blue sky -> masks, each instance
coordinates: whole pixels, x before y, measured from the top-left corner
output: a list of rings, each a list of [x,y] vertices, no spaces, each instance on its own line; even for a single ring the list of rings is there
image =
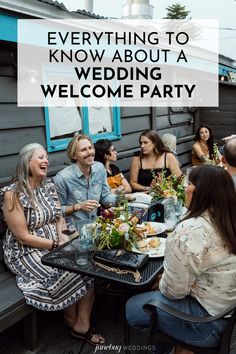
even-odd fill
[[[219,43],[220,53],[236,60],[236,0],[171,0],[173,1],[165,0],[150,0],[150,4],[154,6],[154,19],[158,19],[163,18],[166,14],[165,8],[173,4],[178,2],[186,6],[187,9],[191,11],[192,18],[199,19],[218,19],[220,28],[219,35]],[[94,13],[105,16],[120,18],[122,11],[122,5],[126,4],[128,0],[94,0]],[[85,9],[85,0],[61,0],[69,10]]]

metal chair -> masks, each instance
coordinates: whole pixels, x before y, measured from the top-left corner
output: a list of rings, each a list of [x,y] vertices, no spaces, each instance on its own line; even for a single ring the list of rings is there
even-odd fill
[[[184,348],[192,351],[196,354],[236,354],[236,304],[235,304],[219,314],[215,316],[200,317],[196,317],[179,311],[160,301],[151,300],[144,304],[144,310],[150,315],[151,327],[149,336],[148,343],[163,342],[168,343],[174,345],[172,346],[178,345]],[[178,318],[194,323],[208,323],[224,317],[228,314],[232,312],[231,317],[228,318],[228,322],[218,347],[216,348],[207,348],[199,347],[191,345],[181,342],[174,338],[158,330],[156,326],[157,320],[158,315],[156,309],[160,309]]]

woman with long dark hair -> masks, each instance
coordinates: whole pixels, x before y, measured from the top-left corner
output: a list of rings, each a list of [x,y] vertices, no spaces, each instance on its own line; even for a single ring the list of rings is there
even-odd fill
[[[190,174],[186,193],[188,212],[186,216],[177,226],[175,230],[167,239],[163,274],[159,284],[159,291],[154,291],[138,295],[130,299],[127,304],[127,319],[131,326],[138,326],[145,327],[149,325],[149,318],[143,310],[143,304],[152,299],[159,300],[183,312],[196,316],[216,315],[236,303],[236,191],[231,177],[223,168],[209,165],[195,167]],[[160,330],[181,341],[193,345],[205,347],[217,347],[219,341],[227,323],[226,319],[220,319],[207,324],[191,323],[174,317],[163,311],[158,310],[158,321],[157,325]],[[158,353],[166,353],[172,348],[164,347],[160,344]]]
[[[214,146],[214,138],[212,130],[208,125],[201,125],[196,132],[195,141],[192,148],[192,165],[195,166],[201,165],[205,162],[210,161],[208,162],[214,161],[215,163],[219,163],[220,161],[220,154],[215,144]]]
[[[139,156],[134,156],[131,163],[130,172],[130,183],[133,190],[136,191],[144,192],[149,190],[151,183],[153,179],[153,175],[163,171],[165,172],[165,176],[167,177],[172,174],[176,175],[177,177],[182,174],[178,162],[176,158],[164,144],[162,140],[156,131],[149,129],[142,132],[139,138],[139,142],[141,150]]]

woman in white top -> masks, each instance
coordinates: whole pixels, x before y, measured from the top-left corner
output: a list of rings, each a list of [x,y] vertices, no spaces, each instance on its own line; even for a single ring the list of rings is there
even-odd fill
[[[236,193],[232,179],[223,168],[209,165],[203,165],[193,169],[189,177],[189,183],[186,189],[188,212],[186,217],[178,225],[173,233],[168,236],[165,255],[164,272],[159,284],[160,291],[155,291],[138,295],[130,299],[127,304],[127,319],[131,326],[147,327],[149,323],[149,318],[143,310],[143,304],[151,299],[156,299],[168,304],[172,307],[192,315],[199,316],[216,315],[236,302]],[[162,331],[179,340],[193,345],[205,347],[216,347],[228,321],[222,319],[206,324],[194,324],[176,318],[158,309],[158,328]],[[159,345],[157,353],[168,353],[171,347]]]

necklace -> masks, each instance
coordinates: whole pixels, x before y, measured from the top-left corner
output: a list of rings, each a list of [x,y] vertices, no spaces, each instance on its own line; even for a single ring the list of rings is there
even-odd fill
[[[134,271],[129,270],[125,270],[113,267],[108,266],[99,262],[93,260],[93,263],[98,266],[108,271],[115,272],[113,273],[120,274],[132,274],[135,280],[135,282],[140,282],[142,279],[142,277],[139,271],[138,270]]]

